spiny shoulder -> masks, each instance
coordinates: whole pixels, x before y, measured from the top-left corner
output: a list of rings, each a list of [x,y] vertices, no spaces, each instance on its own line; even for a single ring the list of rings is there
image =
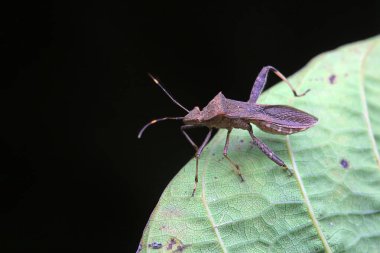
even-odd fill
[[[204,120],[207,120],[213,118],[217,116],[224,115],[226,114],[227,104],[227,100],[223,94],[221,93],[223,92],[219,92],[203,109],[202,112],[204,115]]]

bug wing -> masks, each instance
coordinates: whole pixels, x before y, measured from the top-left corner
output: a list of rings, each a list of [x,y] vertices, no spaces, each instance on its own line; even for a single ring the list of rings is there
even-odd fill
[[[318,119],[312,115],[298,109],[289,106],[281,105],[260,105],[261,109],[261,115],[263,116],[257,117],[253,117],[256,119],[262,121],[270,122],[279,126],[295,128],[308,128],[314,125],[318,122]]]
[[[243,103],[236,104],[236,100],[234,103],[226,104],[227,112],[225,116],[230,119],[237,119],[252,123],[258,126],[263,131],[275,134],[287,135],[303,131],[315,125],[318,121],[316,117],[298,109],[289,106],[281,105],[267,105]]]

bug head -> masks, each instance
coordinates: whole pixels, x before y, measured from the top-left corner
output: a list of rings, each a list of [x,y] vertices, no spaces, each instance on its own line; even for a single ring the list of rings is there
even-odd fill
[[[188,116],[191,112],[174,99],[172,95],[166,90],[158,80],[149,73],[148,72],[149,77],[159,86],[172,101],[187,112],[188,114]],[[148,123],[142,128],[138,134],[138,138],[142,138],[141,137],[146,128],[155,123],[166,120],[182,120],[185,118],[183,117],[163,117],[165,118],[155,119]],[[199,112],[199,107],[198,110]]]

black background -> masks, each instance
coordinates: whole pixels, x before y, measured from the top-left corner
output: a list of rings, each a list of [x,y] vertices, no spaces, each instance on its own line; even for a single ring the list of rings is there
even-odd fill
[[[0,247],[3,252],[21,251],[30,252],[134,252],[149,216],[166,185],[177,172],[193,156],[193,150],[179,131],[179,122],[163,122],[147,130],[141,141],[136,138],[138,130],[148,121],[156,117],[169,116],[182,116],[186,113],[170,101],[164,94],[147,76],[147,71],[155,74],[185,107],[204,106],[221,90],[227,97],[239,100],[247,100],[253,80],[263,65],[273,65],[286,75],[294,73],[315,55],[343,44],[376,35],[380,31],[379,4],[370,2],[309,4],[303,1],[287,2],[259,1],[251,5],[211,3],[201,5],[163,2],[136,5],[121,1],[85,4],[66,1],[59,3],[17,3],[1,8],[1,58],[2,62],[0,100],[1,115],[0,150],[1,161],[0,174]],[[271,78],[271,84],[276,83],[275,78]],[[198,138],[206,132],[199,131]]]

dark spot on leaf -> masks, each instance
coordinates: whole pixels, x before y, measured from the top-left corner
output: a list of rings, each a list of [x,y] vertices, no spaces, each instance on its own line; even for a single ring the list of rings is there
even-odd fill
[[[162,248],[162,243],[157,242],[153,242],[150,244],[148,244],[148,248],[149,247],[153,249],[158,249]]]
[[[214,178],[215,179],[217,179],[216,175]]]
[[[244,140],[242,139],[241,138],[240,143],[244,143]]]
[[[166,250],[170,251],[171,252],[183,252],[183,250],[189,246],[191,245],[189,244],[186,245],[181,242],[182,241],[174,237],[173,237],[167,242],[166,246]]]
[[[340,161],[341,166],[345,169],[348,169],[349,167],[349,162],[347,160],[343,159]]]
[[[336,75],[332,74],[331,76],[330,74],[329,80],[330,84],[335,84],[336,82]]]
[[[215,153],[212,153],[212,156],[215,156]]]
[[[177,246],[177,249],[173,252],[183,252],[183,250],[188,246],[186,245],[181,245]]]
[[[176,240],[173,238],[171,238],[168,244],[167,249],[168,250],[170,250],[174,247],[172,246],[176,244]]]

